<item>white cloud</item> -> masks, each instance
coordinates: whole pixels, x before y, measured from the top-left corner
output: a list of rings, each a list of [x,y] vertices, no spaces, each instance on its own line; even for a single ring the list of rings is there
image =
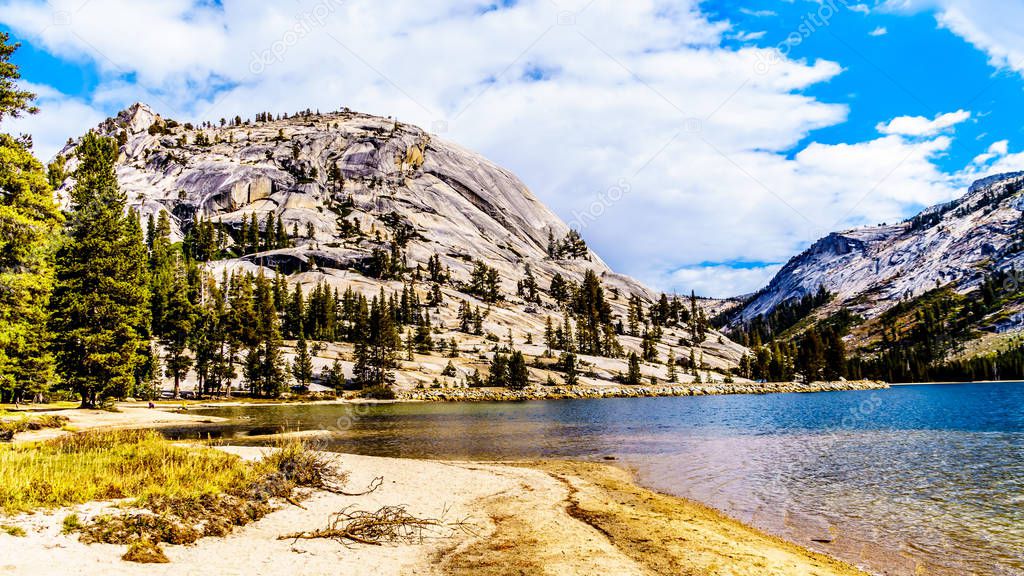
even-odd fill
[[[733,36],[732,38],[741,42],[746,42],[753,41],[761,39],[766,35],[766,31],[757,31],[753,32],[740,32]]]
[[[781,269],[781,265],[773,265],[749,267],[735,267],[727,265],[699,265],[680,269],[671,273],[665,283],[691,287],[699,294],[715,297],[727,297],[743,295],[751,292],[751,286],[762,287]]]
[[[991,65],[1024,74],[1024,35],[1021,31],[1020,23],[1024,17],[1024,4],[1017,1],[995,0],[889,0],[885,6],[890,10],[910,12],[932,9],[937,11],[936,19],[939,25],[950,30],[988,55]]]
[[[869,6],[865,4],[861,3],[862,4],[858,4],[847,6],[851,11],[858,12],[866,15],[870,14],[871,10]]]
[[[754,17],[766,17],[775,16],[778,14],[774,11],[770,10],[754,10],[746,8],[740,8],[740,12],[746,15]]]
[[[9,120],[4,126],[4,131],[19,134],[23,133],[32,135],[35,153],[44,163],[48,161],[63,147],[69,137],[80,135],[103,120],[107,115],[86,102],[63,94],[48,86],[22,82],[22,87],[37,94],[36,102],[41,111],[35,115],[24,115],[20,118]]]
[[[895,118],[887,123],[881,123],[876,127],[880,133],[888,135],[900,135],[916,137],[924,137],[933,136],[967,120],[971,118],[971,111],[959,110],[955,112],[938,115],[933,119],[917,116],[904,116]]]
[[[875,37],[883,36],[888,34],[887,28],[883,26],[880,26],[869,32],[869,35]]]
[[[892,121],[879,139],[838,145],[811,144],[793,151],[814,130],[846,121],[847,107],[806,96],[806,89],[842,72],[837,62],[787,60],[771,49],[720,47],[731,25],[707,19],[697,0],[614,2],[526,0],[493,11],[484,0],[456,7],[444,0],[325,0],[266,4],[229,0],[196,8],[186,0],[159,0],[145,4],[123,0],[51,0],[55,10],[68,12],[67,24],[53,25],[54,11],[39,2],[0,0],[0,21],[41,49],[101,68],[101,82],[88,103],[59,99],[53,117],[74,116],[68,124],[40,123],[38,140],[61,141],[95,123],[93,105],[109,113],[138,99],[181,121],[342,106],[448,130],[440,135],[478,151],[520,175],[537,195],[568,221],[611,187],[625,184],[630,191],[582,229],[585,239],[617,269],[664,289],[722,294],[759,289],[770,270],[729,272],[702,262],[783,262],[818,237],[837,228],[901,218],[921,206],[948,199],[957,191],[933,163],[951,144],[937,126],[951,119]]]
[[[977,156],[972,160],[972,165],[976,166],[980,166],[985,164],[996,158],[1000,158],[1008,154],[1009,140],[1002,140],[994,143],[988,148],[987,152]]]

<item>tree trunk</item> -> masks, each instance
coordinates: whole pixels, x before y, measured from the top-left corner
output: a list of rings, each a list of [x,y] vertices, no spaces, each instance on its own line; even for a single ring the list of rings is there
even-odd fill
[[[173,398],[176,399],[180,399],[180,381],[179,374],[175,371],[174,375],[174,379]]]

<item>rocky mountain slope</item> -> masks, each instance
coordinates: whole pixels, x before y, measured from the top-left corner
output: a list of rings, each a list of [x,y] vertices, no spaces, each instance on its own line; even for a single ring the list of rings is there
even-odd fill
[[[774,310],[781,304],[814,293],[822,286],[834,296],[820,314],[845,308],[864,319],[877,318],[900,302],[910,301],[940,286],[948,286],[961,295],[978,289],[987,277],[999,276],[1002,280],[1013,269],[1024,270],[1024,196],[1024,173],[1009,173],[975,182],[964,196],[954,201],[929,208],[913,218],[897,224],[866,227],[831,234],[819,240],[803,253],[790,260],[765,288],[753,296],[733,315],[730,324],[735,327]],[[1016,313],[1020,305],[1011,301],[1001,313],[986,318],[994,332],[1024,329],[1024,317]]]
[[[638,295],[649,305],[659,296],[631,278],[615,273],[586,246],[551,256],[550,240],[560,243],[570,235],[569,227],[533,196],[515,176],[478,155],[407,124],[345,110],[333,113],[306,112],[286,117],[263,115],[255,121],[238,118],[197,127],[163,118],[144,104],[136,104],[96,127],[99,132],[118,138],[122,148],[116,174],[130,205],[144,221],[163,210],[170,212],[174,238],[181,240],[196,223],[209,220],[236,236],[254,214],[262,223],[269,214],[292,234],[292,246],[212,262],[206,265],[218,278],[223,269],[274,269],[309,290],[322,281],[343,291],[349,286],[370,296],[384,287],[390,292],[403,290],[402,280],[379,280],[366,273],[375,253],[402,244],[402,256],[409,267],[425,266],[435,256],[450,270],[452,281],[444,285],[445,305],[430,314],[439,339],[457,338],[463,350],[485,352],[493,346],[482,337],[457,332],[459,303],[484,304],[463,289],[476,260],[497,269],[505,300],[490,307],[484,331],[535,355],[542,354],[546,318],[561,322],[561,309],[546,291],[556,273],[578,283],[588,269],[597,273],[610,296],[614,316],[625,320],[629,295]],[[689,357],[692,347],[712,379],[723,379],[722,372],[735,366],[746,350],[713,331],[702,342],[695,342],[686,325],[667,330],[658,347],[662,362],[672,349],[677,357]],[[436,379],[447,359],[420,357],[404,365],[400,382],[421,384]],[[623,359],[587,358],[589,381],[605,382],[626,369]],[[542,290],[540,302],[528,302],[516,295],[528,264]],[[73,141],[61,153],[68,174],[75,166]],[[663,364],[644,364],[644,376],[665,377]],[[639,350],[639,339],[623,335],[619,340],[627,350]],[[318,359],[318,367],[334,357],[349,358],[341,347]],[[57,194],[65,199],[72,183],[67,179]],[[462,376],[476,367],[471,361],[459,366]],[[532,374],[540,380],[551,374]]]

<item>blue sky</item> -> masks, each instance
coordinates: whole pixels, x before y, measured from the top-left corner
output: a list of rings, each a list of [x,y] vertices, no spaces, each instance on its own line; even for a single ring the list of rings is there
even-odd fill
[[[350,108],[401,118],[479,152],[512,171],[563,218],[580,228],[586,240],[615,268],[662,289],[722,296],[757,290],[789,258],[829,231],[905,218],[928,205],[957,197],[975,177],[1024,167],[1023,38],[1014,27],[1024,16],[1024,2],[987,0],[793,1],[601,0],[438,1],[304,0],[293,2],[155,0],[143,3],[120,0],[0,0],[0,27],[24,45],[16,56],[27,82],[40,93],[43,113],[3,129],[32,133],[39,156],[51,157],[63,142],[138,99],[165,115],[191,121],[265,111]]]

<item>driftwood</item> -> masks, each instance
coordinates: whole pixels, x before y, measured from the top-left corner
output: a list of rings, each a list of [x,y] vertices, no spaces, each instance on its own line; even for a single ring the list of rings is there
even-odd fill
[[[384,506],[375,511],[353,510],[349,507],[332,515],[326,528],[308,532],[301,532],[280,536],[280,540],[321,539],[332,539],[347,545],[354,543],[373,545],[396,544],[417,544],[429,537],[453,537],[458,531],[473,535],[474,526],[466,520],[450,522],[444,520],[444,514],[439,518],[419,518],[409,514],[405,506]]]

